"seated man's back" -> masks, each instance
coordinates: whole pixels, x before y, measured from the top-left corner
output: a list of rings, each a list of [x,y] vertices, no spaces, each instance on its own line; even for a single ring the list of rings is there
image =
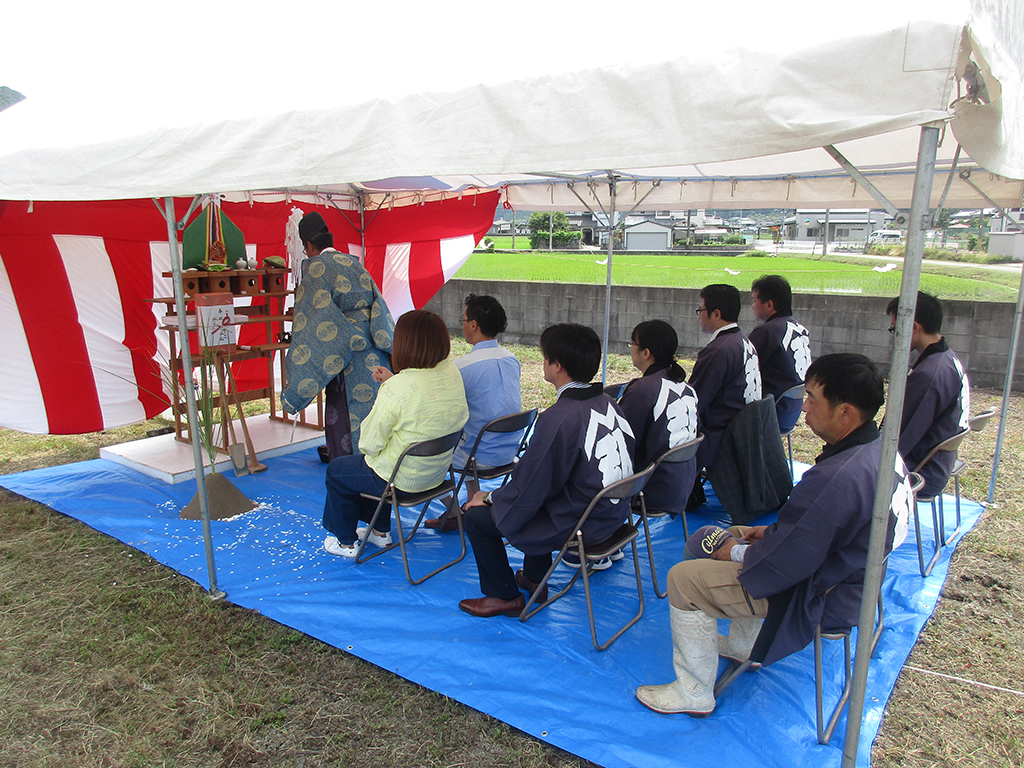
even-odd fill
[[[453,458],[455,467],[464,467],[483,427],[492,420],[519,412],[521,408],[520,378],[521,370],[519,361],[512,353],[500,347],[494,338],[508,327],[506,314],[500,303],[491,296],[479,296],[470,294],[465,300],[462,318],[463,333],[467,341],[474,345],[472,352],[454,362],[462,374],[470,416]],[[484,466],[500,466],[512,461],[521,439],[521,432],[509,433],[487,433],[481,442],[475,457],[478,464]]]
[[[734,416],[748,403],[761,399],[761,382],[756,353],[753,346],[735,323],[740,307],[739,291],[734,287],[727,285],[708,285],[701,292],[700,320],[703,330],[713,333],[712,339],[698,354],[689,382],[697,395],[700,427],[706,437],[698,449],[697,458],[698,471],[712,463],[723,433]]]
[[[763,394],[772,396],[776,401],[776,410],[781,432],[788,432],[799,421],[802,399],[779,399],[782,393],[802,383],[811,360],[808,330],[792,317],[792,297],[788,281],[777,275],[766,275],[753,282],[752,289],[752,306],[755,318],[762,323],[750,331],[749,339],[757,351]]]
[[[577,324],[560,324],[547,328],[539,337],[544,360],[544,378],[556,388],[556,402],[538,417],[529,445],[505,485],[490,493],[476,492],[466,505],[465,528],[473,549],[484,597],[462,600],[459,607],[474,617],[517,616],[526,602],[519,589],[535,594],[551,566],[553,550],[559,550],[572,534],[592,499],[606,486],[632,473],[633,431],[616,403],[604,393],[601,384],[590,384],[600,365],[601,343],[593,329]],[[601,499],[583,525],[584,543],[597,544],[611,536],[629,515],[629,500]],[[512,572],[503,538],[524,553],[523,568],[517,573]]]
[[[627,421],[616,403],[602,391],[599,383],[585,387],[564,390],[556,402],[539,416],[529,445],[507,485],[492,494],[494,522],[511,544],[527,554],[540,554],[560,548],[590,501],[605,486],[632,473],[633,436]],[[611,535],[623,522],[628,512],[628,503],[604,499],[592,512],[584,527],[585,542],[597,543]]]
[[[920,353],[908,376],[901,421],[899,449],[907,464],[913,470],[938,445],[967,427],[970,405],[970,390],[967,376],[961,363],[941,335],[942,308],[936,298],[923,292],[919,294],[911,338],[911,348]],[[936,454],[920,471],[925,483],[920,495],[932,496],[942,491],[948,479],[955,457],[952,451]],[[893,328],[899,300],[895,299],[886,307]]]

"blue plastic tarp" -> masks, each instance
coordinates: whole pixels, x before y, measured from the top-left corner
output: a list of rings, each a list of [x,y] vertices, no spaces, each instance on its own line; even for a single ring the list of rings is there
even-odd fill
[[[813,657],[810,647],[768,668],[741,676],[721,697],[713,714],[705,719],[654,714],[633,697],[636,686],[673,680],[667,601],[654,597],[644,538],[638,539],[646,605],[643,618],[604,653],[592,648],[581,582],[565,597],[524,624],[513,618],[476,619],[458,610],[458,600],[480,595],[473,555],[415,588],[407,582],[397,549],[361,566],[323,551],[324,466],[313,449],[266,461],[269,471],[230,480],[260,507],[235,519],[212,522],[218,583],[230,600],[506,722],[538,738],[604,766],[712,766],[748,764],[763,766],[838,766],[841,762],[845,714],[829,747],[816,741]],[[196,492],[193,483],[170,486],[112,462],[96,460],[0,477],[2,486],[77,519],[144,552],[207,587],[209,583],[200,521],[180,520],[178,514]],[[910,538],[890,557],[884,589],[885,628],[870,669],[858,764],[867,766],[886,702],[904,662],[937,601],[953,547],[946,547],[930,578],[920,578],[912,525]],[[600,637],[605,638],[637,611],[635,579],[630,557],[592,578]],[[421,530],[410,545],[413,575],[419,575],[458,553],[458,535]],[[653,524],[655,558],[662,587],[669,567],[680,558],[684,541],[680,521],[665,518]],[[826,707],[841,689],[842,642],[825,642]],[[689,515],[691,530],[725,514],[712,495],[702,515]],[[977,521],[982,507],[964,500],[965,531]],[[926,541],[931,534],[929,511],[921,505]],[[403,522],[415,522],[413,511],[403,510]],[[552,578],[560,583],[571,573],[566,569]],[[509,549],[514,568],[522,555]],[[947,497],[947,517],[955,504]]]

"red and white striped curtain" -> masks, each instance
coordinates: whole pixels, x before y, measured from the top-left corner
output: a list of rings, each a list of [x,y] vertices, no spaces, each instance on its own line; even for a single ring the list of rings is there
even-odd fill
[[[147,300],[173,294],[170,279],[161,275],[170,270],[166,224],[152,200],[84,202],[0,202],[0,426],[33,433],[76,434],[116,427],[148,419],[167,408],[165,376],[168,347],[167,333],[156,329],[166,307]],[[497,192],[378,211],[367,228],[365,262],[395,316],[424,305],[464,262],[492,224]],[[311,210],[311,205],[282,203],[223,203],[223,211],[244,233],[249,257],[287,256],[284,237],[292,207]],[[358,216],[320,207],[339,249],[359,255],[362,239],[350,222],[358,224]],[[241,389],[266,386],[266,365],[252,361],[236,365],[235,375]],[[265,328],[244,328],[239,343],[255,343],[265,337]],[[183,216],[190,201],[177,200],[177,217]]]

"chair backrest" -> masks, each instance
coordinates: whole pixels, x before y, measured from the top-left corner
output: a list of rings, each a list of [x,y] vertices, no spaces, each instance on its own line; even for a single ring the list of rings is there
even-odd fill
[[[980,432],[986,427],[988,423],[996,414],[995,410],[990,409],[982,412],[969,419],[968,422],[969,429],[974,432]]]
[[[530,428],[536,420],[538,413],[538,408],[496,418],[485,424],[477,437],[467,460],[467,467],[469,463],[469,459],[473,459],[485,433],[497,433],[506,434],[523,430],[523,438],[520,442],[516,455],[520,455]]]
[[[935,455],[941,451],[948,452],[955,452],[968,434],[970,434],[971,428],[967,427],[935,446],[919,464],[914,468],[914,472],[919,472]]]
[[[412,444],[401,453],[388,480],[388,487],[393,486],[401,466],[407,456],[422,457],[436,456],[453,451],[458,444],[462,434],[462,428],[456,431],[444,436]]]
[[[509,433],[529,428],[535,420],[538,413],[538,409],[533,409],[497,418],[484,425],[481,432]]]
[[[619,499],[630,499],[643,489],[655,468],[655,463],[651,463],[645,468],[638,472],[613,482],[606,486],[597,493],[588,505],[573,531],[573,533],[581,529],[593,509],[604,498]]]
[[[669,463],[679,463],[687,461],[694,456],[705,435],[702,433],[695,438],[669,449],[660,455],[654,462],[655,466],[659,465],[664,462]]]
[[[799,384],[783,392],[776,398],[776,402],[785,399],[803,400],[806,394],[806,384]]]
[[[440,455],[448,451],[453,451],[459,442],[462,433],[461,429],[444,436],[416,443],[405,449],[399,458],[399,465],[406,456],[427,457]]]
[[[622,383],[612,384],[604,387],[603,392],[615,400],[618,401],[622,394],[626,385],[630,382],[624,382]]]

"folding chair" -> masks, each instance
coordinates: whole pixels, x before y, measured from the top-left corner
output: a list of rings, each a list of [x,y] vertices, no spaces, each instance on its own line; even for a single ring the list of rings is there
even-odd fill
[[[600,652],[606,649],[643,616],[644,606],[639,559],[636,542],[639,532],[635,524],[629,521],[631,515],[627,510],[627,520],[609,537],[603,541],[590,544],[584,541],[583,528],[593,509],[603,499],[622,499],[628,505],[631,498],[640,492],[654,470],[653,463],[642,471],[612,483],[599,491],[588,505],[569,537],[556,556],[547,572],[527,602],[519,618],[523,622],[565,595],[582,574],[593,646]],[[593,563],[611,556],[615,552],[624,548],[626,544],[631,544],[639,604],[639,612],[602,645],[598,641],[593,608],[593,599],[589,581]],[[535,605],[536,596],[545,593],[548,581],[570,547],[577,552],[581,566],[577,569],[564,587],[541,604]]]
[[[367,537],[360,541],[356,556],[356,563],[360,564],[396,547],[400,548],[406,576],[411,584],[416,585],[459,562],[465,557],[467,550],[462,518],[457,518],[461,543],[461,552],[457,558],[437,568],[421,578],[414,580],[411,576],[406,546],[418,529],[432,500],[454,492],[456,488],[454,473],[450,463],[447,472],[447,478],[435,487],[425,491],[407,493],[397,488],[394,483],[405,457],[430,457],[450,454],[458,444],[462,433],[460,429],[445,436],[413,444],[402,452],[381,495],[361,494],[363,498],[377,501],[377,507],[367,527],[372,530],[386,505],[393,505],[395,512],[394,517],[397,530],[397,541],[367,556],[363,555]],[[415,524],[407,538],[403,532],[399,507],[413,507],[423,504]]]
[[[849,698],[852,687],[851,629],[840,629],[822,633],[820,625],[816,628],[814,643],[815,682],[816,690],[816,717],[817,737],[820,744],[824,745],[829,743],[839,717]],[[843,689],[827,724],[824,724],[822,657],[822,639],[831,640],[844,640],[844,682]],[[889,552],[883,560],[881,580],[876,605],[876,622],[869,655],[873,656],[884,628],[884,616],[883,589]],[[916,502],[916,494],[924,485],[924,480],[919,474],[911,472],[908,476]]]
[[[776,399],[776,404],[783,399],[803,400],[806,394],[806,387],[803,383],[789,389],[780,394]],[[795,432],[796,424],[787,431],[781,433],[781,436],[786,439],[791,475],[795,481],[795,475],[791,439],[792,434]]]
[[[840,629],[823,633],[819,624],[816,628],[813,644],[816,703],[816,729],[819,744],[826,745],[830,740],[839,717],[848,701],[852,688],[852,666],[851,629]],[[824,723],[824,707],[821,639],[832,640],[844,640],[844,683],[842,691],[827,724]],[[754,661],[753,656],[741,663],[734,662],[717,681],[714,690],[714,695],[717,700],[722,692],[738,677],[760,661]]]
[[[942,494],[943,487],[935,496],[915,496],[914,511],[914,519],[919,559],[919,566],[922,577],[928,576],[936,563],[941,551],[941,547],[949,543],[959,530],[960,526],[960,514],[959,501],[957,505],[957,528],[947,541],[945,534]],[[935,541],[935,551],[929,563],[925,567],[924,558],[924,551],[917,505],[918,501],[927,502],[931,504]],[[962,442],[971,431],[970,427],[966,427],[961,431],[937,445],[927,455],[914,469],[914,473],[919,473],[935,455],[941,452],[956,452]]]
[[[877,620],[875,630],[873,634],[871,650],[873,656],[881,636],[884,626],[884,610],[883,593],[884,581],[887,570],[887,564],[890,553],[883,558],[882,567],[882,571],[877,600]],[[922,476],[912,471],[908,476],[914,500],[913,502],[916,507],[916,498],[918,493],[924,485],[924,480]]]
[[[960,487],[959,476],[966,468],[966,463],[957,456],[950,474],[954,481],[956,505],[956,516],[957,524],[955,529],[948,537],[944,537],[944,545],[949,545],[959,532],[961,525],[960,494]],[[986,410],[969,419],[968,426],[972,433],[983,431],[996,412],[992,410]],[[943,535],[945,533],[943,519]]]
[[[658,598],[666,598],[667,590],[662,592],[659,587],[648,519],[664,517],[670,513],[662,510],[647,510],[645,495],[642,490],[638,495],[640,517],[643,523],[654,590]],[[689,460],[694,456],[699,445],[704,438],[704,434],[699,434],[696,438],[669,449],[656,459],[653,464],[655,473],[662,463],[681,463]],[[684,539],[689,539],[689,534],[685,511],[681,516],[683,521]]]
[[[603,388],[603,392],[608,395],[614,400],[618,401],[622,394],[626,385],[630,382],[624,382],[615,384],[607,385]]]
[[[461,476],[452,498],[452,504],[446,509],[441,518],[440,530],[444,530],[444,524],[458,508],[458,495],[470,474],[478,489],[482,480],[491,480],[502,477],[502,487],[507,481],[518,460],[525,450],[530,431],[538,415],[538,408],[497,418],[485,424],[473,445],[464,467],[453,470]],[[498,466],[480,466],[475,457],[486,433],[509,434],[522,430],[523,434],[515,454],[511,462]]]
[[[853,682],[852,673],[851,629],[847,628],[823,632],[820,625],[815,629],[814,650],[816,708],[816,724],[818,743],[824,745],[829,743],[839,718],[850,697]],[[842,640],[844,644],[843,688],[827,724],[824,723],[824,706],[822,660],[822,639],[829,640]],[[888,554],[882,564],[882,583],[880,583],[876,609],[876,625],[872,637],[870,655],[873,656],[884,627],[883,586],[887,566]],[[910,477],[912,490],[916,493],[924,485],[924,480],[918,475],[911,473]]]
[[[830,741],[839,718],[849,699],[852,690],[853,674],[851,636],[851,629],[845,628],[823,632],[820,625],[815,628],[813,644],[816,706],[816,729],[818,744],[827,745]],[[823,687],[822,640],[842,640],[844,645],[843,687],[827,723],[824,722],[824,696]],[[754,662],[749,659],[741,664],[732,666],[715,685],[715,697],[736,678],[750,667]],[[880,625],[876,630],[874,643],[882,630]]]

